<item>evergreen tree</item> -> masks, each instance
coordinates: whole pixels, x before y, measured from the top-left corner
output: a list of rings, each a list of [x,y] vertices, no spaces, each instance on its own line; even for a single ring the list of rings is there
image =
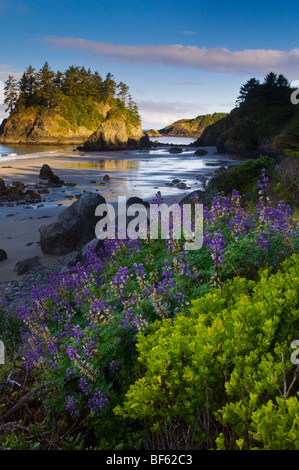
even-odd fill
[[[129,88],[125,83],[121,82],[117,85],[117,88],[119,91],[118,90],[117,96],[119,96],[123,103],[126,105],[126,99],[128,98],[129,94]]]
[[[92,77],[92,79],[93,87],[92,85],[93,94],[98,101],[100,101],[102,98],[102,92],[103,82],[102,78],[99,73],[100,72],[95,71]]]
[[[55,88],[61,88],[63,81],[64,74],[60,71],[58,70],[53,80]]]
[[[269,72],[265,77],[264,81],[264,85],[269,88],[273,88],[277,86],[277,75],[273,72]]]
[[[76,66],[71,66],[65,71],[62,83],[62,89],[65,94],[71,96],[78,94],[78,84],[80,81],[80,68]]]
[[[30,65],[27,69],[23,74],[19,83],[19,89],[26,106],[31,106],[34,102],[34,96],[38,88],[38,80],[36,72],[35,74],[35,69]]]
[[[4,93],[5,96],[4,103],[7,107],[5,110],[6,112],[8,111],[12,112],[15,107],[18,100],[18,87],[17,82],[13,76],[9,75],[8,80],[5,82]]]
[[[48,62],[45,62],[44,66],[40,70],[38,74],[39,93],[40,103],[41,105],[45,105],[48,109],[54,105],[55,90],[55,86],[54,82],[55,74],[50,68]]]
[[[116,83],[114,79],[114,77],[111,73],[107,73],[105,80],[104,80],[102,88],[103,92],[103,98],[105,99],[109,99],[111,96],[112,98],[115,96],[116,88]]]
[[[280,74],[277,79],[277,85],[280,87],[290,87],[290,84],[286,77],[284,75]]]
[[[250,78],[252,79],[248,80],[246,84],[242,85],[240,89],[240,93],[237,99],[237,103],[241,103],[244,102],[249,99],[253,98],[256,94],[256,92],[260,84],[259,80],[255,78]]]

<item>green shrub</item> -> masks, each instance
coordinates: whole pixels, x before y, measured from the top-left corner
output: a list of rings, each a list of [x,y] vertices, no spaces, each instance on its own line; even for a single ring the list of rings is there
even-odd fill
[[[179,314],[174,320],[166,319],[151,326],[150,331],[139,336],[139,361],[144,370],[144,375],[130,387],[123,405],[115,408],[116,414],[142,422],[144,429],[150,429],[147,438],[153,448],[166,449],[218,448],[233,449],[273,448],[282,449],[298,449],[299,428],[298,385],[295,367],[290,359],[292,351],[290,346],[293,339],[299,338],[299,255],[294,255],[283,263],[283,270],[271,276],[268,270],[262,271],[258,282],[237,278],[227,282],[224,288],[213,291],[193,302],[189,315]]]
[[[257,160],[250,159],[234,167],[227,170],[228,171],[215,174],[208,183],[208,191],[213,192],[220,192],[222,191],[226,194],[230,194],[234,189],[242,193],[256,188],[256,181],[260,174],[262,169],[266,169],[268,174],[274,170],[275,162],[272,158],[265,156],[260,156]]]

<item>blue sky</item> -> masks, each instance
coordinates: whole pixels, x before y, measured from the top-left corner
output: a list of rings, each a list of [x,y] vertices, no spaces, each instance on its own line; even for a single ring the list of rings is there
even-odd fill
[[[132,96],[139,106],[143,128],[160,128],[178,119],[195,117],[200,114],[229,111],[233,108],[241,85],[253,76],[261,79],[270,71],[285,74],[290,81],[299,79],[298,11],[295,4],[290,2],[255,0],[249,2],[208,0],[162,1],[101,0],[95,1],[57,0],[0,0],[0,29],[1,33],[0,76],[0,90],[9,73],[18,77],[30,64],[38,70],[46,60],[54,70],[64,70],[70,65],[83,65],[99,72],[104,78],[108,71],[113,74],[117,82],[122,81],[129,85]],[[3,106],[0,106],[0,120],[3,116]],[[1,103],[4,96],[0,93]]]

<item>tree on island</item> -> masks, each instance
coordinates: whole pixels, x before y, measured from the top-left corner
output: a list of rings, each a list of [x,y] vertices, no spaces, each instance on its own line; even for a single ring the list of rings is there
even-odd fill
[[[5,83],[4,92],[5,96],[4,103],[7,107],[4,112],[10,111],[10,113],[12,113],[18,100],[18,98],[19,94],[17,81],[15,80],[13,76],[9,75],[8,79]]]
[[[123,103],[126,105],[126,99],[130,96],[129,93],[129,88],[125,83],[121,82],[116,86],[119,91],[118,90],[117,96],[119,96]]]
[[[50,68],[48,62],[45,62],[44,66],[40,70],[38,74],[38,92],[40,99],[41,104],[46,106],[48,110],[54,104],[53,100],[55,92],[55,85],[54,81],[55,77],[55,73]]]

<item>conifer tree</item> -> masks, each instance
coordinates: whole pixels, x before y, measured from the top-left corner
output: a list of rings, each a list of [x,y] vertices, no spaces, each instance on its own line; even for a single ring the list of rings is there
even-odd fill
[[[4,94],[5,95],[4,104],[8,107],[4,110],[7,112],[8,110],[11,114],[13,110],[14,109],[18,99],[18,87],[17,82],[13,76],[9,75],[9,76],[6,82],[5,81]]]

